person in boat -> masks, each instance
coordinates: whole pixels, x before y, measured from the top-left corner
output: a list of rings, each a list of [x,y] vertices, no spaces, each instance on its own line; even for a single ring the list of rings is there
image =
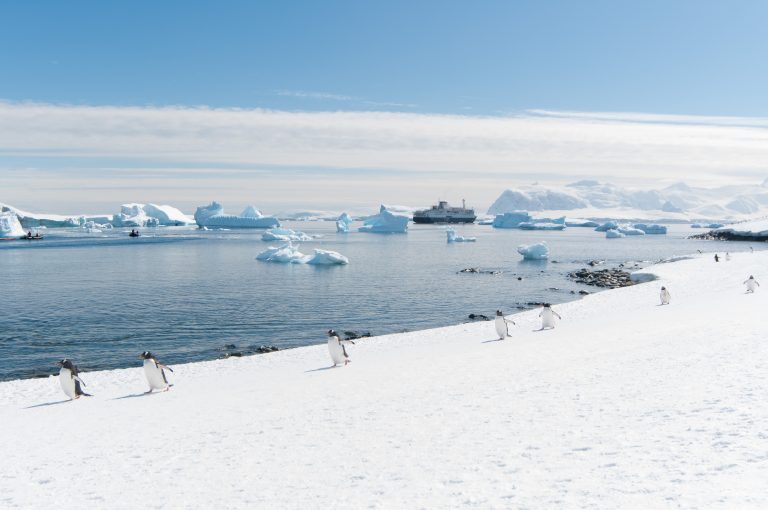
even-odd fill
[[[27,238],[32,238],[33,236],[31,231],[28,231],[26,235]]]

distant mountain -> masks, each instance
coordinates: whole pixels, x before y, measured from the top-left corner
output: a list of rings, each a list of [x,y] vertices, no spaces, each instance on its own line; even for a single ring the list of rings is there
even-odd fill
[[[623,188],[610,183],[604,183],[594,180],[583,180],[560,187],[549,187],[534,185],[505,190],[488,209],[488,215],[494,215],[519,210],[539,212],[552,211],[585,217],[590,216],[641,218],[666,218],[680,220],[700,219],[735,220],[759,214],[768,214],[768,178],[762,184],[708,188],[699,188],[680,182],[659,190]]]

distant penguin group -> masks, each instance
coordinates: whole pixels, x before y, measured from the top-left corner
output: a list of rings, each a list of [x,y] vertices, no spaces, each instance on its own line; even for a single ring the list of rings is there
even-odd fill
[[[73,400],[77,399],[81,396],[93,396],[84,392],[82,388],[86,386],[85,382],[80,378],[78,369],[71,359],[66,358],[56,363],[60,366],[59,379],[61,387],[66,396]],[[158,362],[154,355],[150,351],[145,351],[138,356],[144,361],[143,366],[146,378],[149,385],[149,389],[146,393],[150,393],[155,390],[168,391],[172,385],[168,381],[164,370],[173,371],[171,368]]]

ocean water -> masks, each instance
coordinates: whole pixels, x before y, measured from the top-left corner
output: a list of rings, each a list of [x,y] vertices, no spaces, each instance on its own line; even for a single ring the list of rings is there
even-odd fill
[[[336,234],[334,222],[288,222],[283,226],[323,237],[301,244],[300,251],[311,255],[313,247],[338,251],[350,258],[348,266],[318,267],[305,265],[267,263],[255,260],[256,254],[272,244],[261,241],[262,230],[201,231],[190,227],[146,229],[138,240],[127,237],[128,228],[89,234],[77,229],[48,229],[44,240],[0,242],[0,284],[3,312],[0,316],[0,381],[55,373],[55,361],[69,356],[84,370],[138,366],[138,353],[149,349],[168,364],[221,358],[228,352],[249,353],[262,344],[282,349],[325,342],[326,330],[369,332],[375,335],[450,325],[467,321],[469,313],[491,315],[500,307],[507,314],[539,302],[559,303],[579,298],[578,290],[599,291],[570,281],[565,273],[583,267],[589,260],[605,260],[605,268],[632,261],[648,262],[699,251],[748,251],[750,244],[689,240],[685,237],[696,232],[685,225],[672,225],[667,236],[642,236],[611,240],[589,228],[570,228],[560,233],[494,229],[488,226],[470,225],[456,227],[459,235],[478,237],[476,243],[447,244],[444,227],[433,225],[412,225],[408,234]],[[522,262],[516,246],[546,240],[552,253],[549,262]],[[469,266],[502,273],[494,275],[458,273]]]

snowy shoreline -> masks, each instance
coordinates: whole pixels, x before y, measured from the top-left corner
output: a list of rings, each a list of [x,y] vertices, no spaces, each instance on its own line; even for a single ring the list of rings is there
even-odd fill
[[[763,281],[768,252],[734,254],[730,262],[713,263],[710,255],[647,267],[637,277],[655,276],[659,281],[597,293],[554,307],[563,318],[553,330],[539,331],[538,309],[515,314],[510,340],[498,341],[491,322],[473,323],[358,340],[349,350],[353,362],[347,367],[331,369],[325,344],[260,355],[176,365],[171,392],[146,396],[141,367],[85,373],[83,377],[94,397],[66,403],[55,378],[0,382],[0,417],[5,466],[0,481],[0,500],[4,507],[32,508],[55,502],[68,509],[87,503],[114,508],[205,507],[355,508],[556,507],[724,507],[759,508],[768,466],[768,437],[758,424],[768,422],[767,328],[759,320],[768,300],[766,288],[747,296],[742,281],[750,274]],[[672,305],[658,307],[658,287],[663,284],[672,292]]]

